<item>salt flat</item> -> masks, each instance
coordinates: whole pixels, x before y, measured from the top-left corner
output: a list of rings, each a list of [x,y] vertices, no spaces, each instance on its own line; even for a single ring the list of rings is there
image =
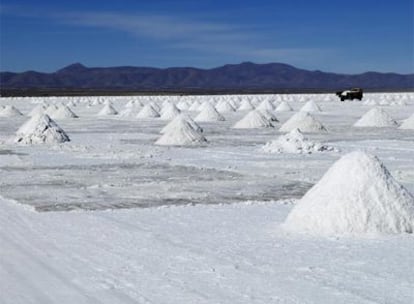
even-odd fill
[[[363,150],[378,156],[398,182],[414,193],[414,131],[395,128],[357,128],[351,126],[377,103],[399,123],[414,113],[414,94],[410,93],[365,94],[367,102],[339,102],[335,96],[323,95],[165,97],[159,98],[140,97],[22,98],[0,100],[0,105],[13,105],[25,115],[39,103],[66,103],[80,118],[54,119],[70,137],[70,142],[52,145],[21,145],[13,143],[14,133],[29,118],[20,116],[0,118],[0,203],[1,230],[0,272],[1,300],[6,303],[337,303],[410,303],[414,301],[413,234],[376,237],[336,238],[298,236],[285,232],[279,227],[296,202],[342,155],[355,150]],[[96,116],[108,100],[119,112],[133,98],[145,104],[151,102],[161,105],[166,99],[177,104],[182,100],[218,103],[220,99],[231,99],[240,104],[246,98],[256,105],[267,98],[276,105],[286,99],[295,112],[274,112],[278,119],[275,128],[249,129],[232,129],[233,125],[247,114],[248,110],[222,113],[226,121],[199,122],[209,143],[199,146],[157,146],[153,143],[161,136],[160,131],[169,121],[158,119],[141,119],[125,116]],[[329,131],[305,134],[312,140],[336,147],[336,151],[307,154],[265,153],[261,147],[282,134],[278,128],[311,99],[323,110],[312,113]],[[199,111],[183,111],[194,118]]]

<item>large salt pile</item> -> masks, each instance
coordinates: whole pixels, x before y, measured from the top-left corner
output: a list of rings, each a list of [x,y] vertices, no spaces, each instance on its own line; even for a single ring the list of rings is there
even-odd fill
[[[204,122],[221,121],[225,121],[225,118],[218,112],[214,106],[210,104],[206,104],[203,108],[201,112],[196,116],[194,120],[198,122]]]
[[[287,134],[281,136],[275,140],[269,142],[265,144],[262,148],[265,152],[272,153],[296,153],[300,154],[304,153],[309,154],[314,152],[329,151],[335,151],[335,148],[319,143],[310,141],[309,139],[304,136],[302,132],[298,129],[295,129]]]
[[[305,112],[320,112],[322,111],[320,107],[313,101],[308,101],[300,110],[300,111]]]
[[[275,110],[277,112],[288,112],[293,111],[293,109],[288,102],[284,101],[280,103]]]
[[[381,108],[377,107],[374,107],[362,116],[354,125],[354,127],[390,127],[398,125],[398,123],[386,112]]]
[[[303,232],[319,235],[403,233],[404,232],[412,233],[414,229],[414,197],[394,179],[377,157],[361,152],[353,152],[344,156],[333,165],[325,174],[319,182],[310,189],[293,209],[283,225],[288,231]]]
[[[279,122],[279,121],[275,115],[270,111],[266,109],[259,109],[257,108],[256,110],[260,111],[261,114],[268,120],[274,122]]]
[[[272,112],[275,109],[272,103],[267,99],[264,100],[258,105],[256,109],[265,110]]]
[[[174,105],[176,104],[168,103],[162,109],[160,119],[165,120],[171,120],[173,119],[180,114],[181,111]]]
[[[408,129],[413,130],[414,128],[414,115],[413,113],[410,117],[403,121],[403,122],[399,128],[400,129]]]
[[[300,129],[302,133],[303,132],[307,133],[324,131],[327,131],[325,127],[316,119],[309,113],[307,112],[299,112],[295,114],[292,117],[282,125],[279,131],[284,132],[289,132],[295,129]]]
[[[272,123],[258,110],[253,110],[248,113],[240,120],[233,126],[233,128],[240,129],[257,128],[261,128],[274,127]]]
[[[194,145],[202,143],[207,142],[206,138],[199,131],[195,130],[191,124],[183,118],[181,116],[175,123],[173,127],[169,128],[155,143],[157,145],[170,145],[177,146],[190,145]]]
[[[118,111],[109,103],[105,103],[104,107],[101,110],[98,114],[98,116],[104,116],[117,115],[118,113]]]
[[[167,132],[176,128],[182,123],[181,120],[183,120],[191,125],[192,128],[198,132],[202,133],[203,131],[203,129],[187,114],[181,114],[177,116],[164,127],[160,132],[161,134],[165,134]]]
[[[70,141],[69,137],[60,126],[57,125],[55,121],[50,118],[46,113],[42,115],[34,116],[19,128],[16,134],[15,143],[32,144],[38,144],[47,143],[45,144],[60,143]]]
[[[78,117],[68,106],[64,105],[59,105],[61,106],[57,106],[57,107],[54,111],[50,113],[50,117],[51,117],[54,119],[74,118],[78,118]]]
[[[11,117],[22,116],[23,114],[17,109],[13,106],[11,105],[7,105],[2,109],[0,111],[0,117]]]
[[[139,118],[143,119],[148,118],[155,118],[160,117],[160,115],[156,109],[150,104],[146,104],[137,115],[136,117]]]

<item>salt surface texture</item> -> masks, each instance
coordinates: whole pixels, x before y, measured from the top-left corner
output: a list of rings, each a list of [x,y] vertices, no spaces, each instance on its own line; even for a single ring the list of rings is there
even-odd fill
[[[313,142],[304,136],[302,132],[298,129],[295,129],[287,134],[281,136],[275,140],[269,142],[265,144],[262,148],[265,152],[272,153],[309,153],[324,151],[334,151],[334,148],[317,142]]]
[[[303,132],[314,132],[327,131],[325,127],[315,118],[309,113],[307,112],[299,112],[295,114],[292,117],[282,125],[280,129],[281,132],[289,132],[295,129],[300,129],[302,133]]]
[[[389,172],[376,156],[357,151],[347,154],[331,166],[319,182],[310,189],[292,210],[283,225],[284,228],[291,231],[322,235],[363,234],[388,234],[408,232],[412,233],[414,229],[414,197],[392,177]]]
[[[33,117],[19,128],[16,134],[15,143],[32,144],[40,144],[47,143],[45,144],[60,143],[70,141],[69,137],[60,126],[59,126],[46,114],[42,115],[36,116]]]
[[[397,126],[398,124],[390,115],[381,108],[377,107],[374,107],[362,116],[354,125],[356,127],[388,127]]]

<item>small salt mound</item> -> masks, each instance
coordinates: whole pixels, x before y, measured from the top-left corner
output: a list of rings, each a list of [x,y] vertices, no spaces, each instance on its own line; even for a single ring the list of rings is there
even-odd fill
[[[109,103],[105,103],[104,107],[101,110],[98,114],[98,116],[104,116],[117,115],[118,113],[118,111]]]
[[[322,111],[320,107],[313,101],[308,101],[300,110],[300,111],[305,112],[320,112]]]
[[[175,146],[194,145],[202,143],[207,142],[204,136],[199,132],[194,129],[189,122],[184,119],[178,119],[173,128],[166,131],[155,143],[157,145],[171,145]]]
[[[11,117],[22,116],[23,114],[17,109],[13,106],[11,105],[7,105],[2,109],[0,111],[0,117]]]
[[[394,179],[377,157],[361,152],[353,152],[344,156],[333,165],[325,174],[319,182],[310,189],[293,209],[283,225],[288,231],[303,232],[320,235],[359,234],[386,234],[407,232],[412,233],[414,229],[414,197]]]
[[[137,115],[136,117],[140,119],[151,118],[155,118],[160,117],[160,115],[156,109],[155,110],[151,104],[146,104]]]
[[[45,109],[46,109],[44,105],[40,104],[39,104],[31,110],[28,115],[29,117],[38,116],[45,113]]]
[[[210,104],[206,104],[201,112],[196,116],[194,120],[198,122],[202,122],[221,121],[225,121],[225,118],[218,112],[214,106]]]
[[[224,100],[220,102],[216,105],[216,110],[220,112],[221,113],[234,112],[235,110],[235,109],[228,101]]]
[[[400,129],[408,129],[413,130],[414,128],[414,115],[413,113],[410,117],[403,121],[403,122],[399,128]]]
[[[50,112],[50,117],[52,117],[53,119],[57,119],[74,118],[78,118],[78,117],[68,106],[64,105],[59,105],[51,114]]]
[[[192,128],[198,132],[202,134],[203,130],[189,115],[185,114],[181,114],[176,117],[163,128],[160,132],[162,134],[164,134],[176,128],[182,123],[180,120],[183,120],[191,125]]]
[[[275,109],[273,105],[269,100],[266,99],[260,103],[256,109],[265,110],[272,112]]]
[[[308,133],[314,132],[327,131],[325,127],[316,119],[309,113],[307,112],[299,112],[295,114],[290,118],[290,119],[283,124],[279,130],[279,131],[284,132],[289,132],[295,129],[299,129],[303,132]]]
[[[288,102],[284,101],[279,104],[279,106],[274,110],[277,112],[288,112],[293,111],[293,109]]]
[[[262,114],[263,114],[264,117],[268,120],[274,122],[278,122],[278,120],[274,114],[268,110],[266,109],[256,109]]]
[[[237,110],[240,111],[250,111],[255,109],[255,108],[249,100],[246,99],[244,100],[240,103],[240,105]]]
[[[274,127],[272,123],[258,110],[253,110],[248,113],[232,127],[238,129],[260,128]]]
[[[20,127],[16,134],[15,143],[32,144],[40,144],[47,143],[45,144],[60,143],[70,141],[68,135],[57,125],[55,121],[50,118],[47,114],[42,114],[44,115],[34,116],[28,121]]]
[[[299,129],[294,129],[289,133],[281,136],[275,140],[269,142],[265,144],[262,148],[265,152],[272,153],[296,153],[300,154],[305,153],[309,154],[314,152],[329,151],[334,151],[336,150],[332,147],[311,141],[302,134]]]
[[[354,125],[354,127],[390,127],[398,125],[398,123],[387,113],[382,109],[378,107],[374,107],[362,116]]]
[[[171,104],[169,103],[164,106],[162,110],[162,114],[160,117],[160,119],[165,120],[170,120],[174,119],[177,115],[179,115],[181,111],[173,104]]]

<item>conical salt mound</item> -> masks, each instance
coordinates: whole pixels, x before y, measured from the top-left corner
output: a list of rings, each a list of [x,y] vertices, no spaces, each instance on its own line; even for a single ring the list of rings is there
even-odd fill
[[[225,121],[225,118],[218,112],[214,106],[210,104],[206,104],[203,108],[203,110],[196,116],[194,120],[198,122],[202,122],[221,121]]]
[[[163,128],[160,132],[162,134],[164,134],[176,128],[181,124],[182,124],[181,120],[183,120],[191,125],[192,128],[198,132],[202,134],[203,130],[189,115],[185,114],[181,114],[177,116]]]
[[[240,111],[250,111],[255,109],[255,108],[249,100],[246,99],[244,100],[240,103],[240,105],[237,110]]]
[[[279,130],[279,131],[284,132],[289,132],[296,128],[301,130],[302,132],[309,133],[316,132],[327,131],[325,127],[317,120],[310,114],[307,112],[297,112],[297,113],[293,115],[290,119],[283,124]]]
[[[178,101],[177,108],[182,111],[186,111],[189,110],[189,106],[190,107],[188,103],[184,100],[181,100],[179,103]]]
[[[151,104],[146,104],[137,115],[136,117],[140,119],[151,118],[155,118],[160,117],[160,115],[156,109],[155,110]]]
[[[98,116],[104,116],[117,115],[118,113],[118,111],[109,103],[105,103],[104,107],[101,110],[98,114]]]
[[[288,102],[284,101],[280,103],[275,110],[275,112],[288,112],[293,111],[293,109]]]
[[[196,100],[197,101],[194,101],[191,105],[188,110],[191,111],[198,111],[199,108],[201,104]]]
[[[232,127],[238,129],[260,128],[274,127],[272,123],[258,110],[252,110],[247,114]]]
[[[36,116],[33,117],[23,125],[19,129],[16,133],[15,143],[32,144],[45,144],[60,143],[70,141],[68,135],[57,125],[55,121],[50,118],[46,113],[42,115]]]
[[[266,99],[260,103],[257,107],[256,109],[271,111],[275,111],[273,110],[275,109],[273,105],[269,100]]]
[[[258,112],[259,110],[261,114],[268,120],[273,122],[277,122],[279,121],[274,114],[270,111],[266,109],[259,109],[257,108]]]
[[[179,119],[174,127],[161,136],[155,143],[157,145],[171,145],[175,146],[194,145],[206,142],[207,141],[203,135],[195,130],[185,119]]]
[[[263,151],[270,153],[297,153],[299,154],[304,153],[309,154],[314,152],[331,151],[335,151],[335,148],[325,145],[320,144],[322,143],[313,142],[304,136],[302,132],[298,129],[295,129],[287,134],[281,136],[274,140],[267,143],[262,147]]]
[[[320,112],[322,111],[320,107],[313,101],[308,101],[300,110],[300,111],[307,112]]]
[[[68,106],[64,105],[59,105],[51,114],[50,112],[50,117],[52,117],[53,119],[57,119],[74,118],[78,118],[78,117]]]
[[[319,235],[364,234],[387,234],[408,232],[412,233],[414,229],[414,197],[402,186],[398,184],[378,158],[363,152],[353,152],[344,156],[333,165],[325,174],[319,182],[310,189],[293,209],[283,225],[288,231],[303,232]]]
[[[403,122],[399,128],[400,129],[408,129],[413,130],[414,128],[414,115],[413,113],[410,117],[403,121]]]
[[[31,110],[28,114],[29,118],[30,117],[38,116],[45,113],[46,107],[44,105],[40,104],[39,104]]]
[[[354,127],[390,127],[397,126],[398,124],[391,116],[382,109],[378,107],[374,107],[361,117],[354,125]]]
[[[235,109],[228,101],[224,100],[220,102],[216,105],[215,109],[221,113],[234,112],[235,110]]]
[[[11,105],[7,105],[2,109],[0,111],[0,117],[11,117],[22,116],[23,114],[13,106]]]
[[[139,108],[134,105],[132,106],[125,106],[125,107],[119,114],[119,116],[124,117],[134,117],[137,113],[139,110]]]
[[[171,104],[169,103],[164,106],[162,110],[162,114],[160,117],[160,119],[165,120],[171,120],[173,119],[180,114],[181,111],[173,104]]]

